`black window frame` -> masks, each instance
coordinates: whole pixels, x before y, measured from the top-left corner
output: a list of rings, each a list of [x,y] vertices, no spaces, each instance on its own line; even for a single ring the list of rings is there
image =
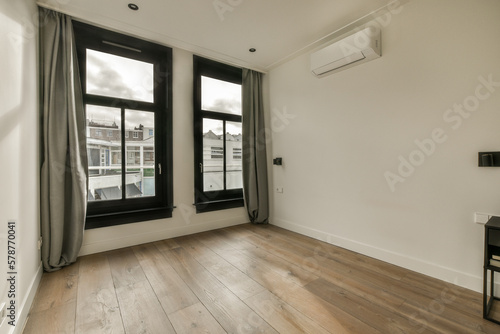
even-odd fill
[[[201,77],[203,76],[242,85],[242,69],[194,55],[193,60],[194,88],[194,157],[195,204],[197,213],[200,213],[242,207],[244,206],[243,193],[242,188],[238,189],[211,191],[204,191],[203,180],[203,119],[206,118],[225,121],[242,123],[242,116],[227,113],[202,110],[202,94]],[[223,155],[224,177],[225,178],[226,159],[227,155],[226,148],[226,132],[224,126],[223,137],[224,152]]]
[[[121,109],[122,119],[121,132],[122,144],[121,148],[122,180],[122,199],[116,200],[96,201],[88,202],[85,229],[91,229],[172,217],[173,205],[173,174],[172,111],[172,52],[171,48],[76,21],[73,22],[84,104],[112,107]],[[154,70],[154,99],[153,103],[90,94],[86,93],[86,49],[90,49],[136,60],[153,64]],[[125,109],[153,112],[155,120],[155,196],[135,198],[125,198],[123,186],[126,178],[126,148],[124,118]]]

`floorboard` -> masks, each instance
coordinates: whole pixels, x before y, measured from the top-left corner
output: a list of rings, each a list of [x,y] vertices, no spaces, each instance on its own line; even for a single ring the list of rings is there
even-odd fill
[[[227,333],[203,305],[202,303],[198,303],[180,310],[171,315],[169,315],[177,334],[204,334],[208,333],[217,334]]]
[[[184,249],[180,247],[164,253],[171,262],[171,264],[213,316],[214,316],[225,330],[229,333],[277,333],[274,329],[243,302],[202,266]]]
[[[86,333],[104,334],[108,333],[119,334],[125,333],[111,273],[109,265],[108,258],[103,254],[97,254],[84,257],[80,260],[76,322],[75,333],[88,334]]]
[[[162,253],[152,244],[147,244],[134,247],[133,250],[150,284],[167,315],[178,311],[193,305],[199,303],[199,300],[183,280],[172,267]]]
[[[131,334],[198,333],[333,333],[338,334],[437,333],[500,334],[500,325],[482,319],[482,298],[481,294],[292,232],[271,225],[263,226],[246,224],[82,257],[73,265],[52,273],[44,273],[23,334],[52,333],[119,333]],[[500,303],[494,307],[492,314],[500,316]]]
[[[175,333],[175,332],[168,318],[146,276],[135,254],[131,248],[120,250],[108,254],[113,280],[126,334],[145,333]]]

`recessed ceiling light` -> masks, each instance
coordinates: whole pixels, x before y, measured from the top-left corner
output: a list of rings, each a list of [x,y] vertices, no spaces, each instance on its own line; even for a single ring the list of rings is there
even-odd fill
[[[253,53],[257,51],[256,50],[255,48],[251,48],[250,47],[249,52]]]
[[[138,5],[137,5],[133,3],[129,3],[128,6],[131,10],[137,11],[139,9]]]

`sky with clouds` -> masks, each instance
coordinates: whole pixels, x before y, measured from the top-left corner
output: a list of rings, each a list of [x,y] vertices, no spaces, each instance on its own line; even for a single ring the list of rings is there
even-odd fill
[[[122,57],[89,49],[87,49],[87,67],[86,71],[87,79],[87,93],[106,96],[122,98],[147,102],[153,102],[153,64]]]
[[[87,65],[86,69],[87,87],[87,93],[91,94],[149,102],[154,102],[153,87],[154,89],[153,64],[139,61],[93,50],[87,48]],[[207,77],[202,77],[202,109],[212,111],[223,112],[237,115],[241,115],[241,85],[231,83]],[[120,109],[116,108],[86,105],[87,119],[109,125],[114,123],[120,127],[121,123]],[[147,127],[154,127],[154,116],[151,112],[131,110],[126,110],[125,117],[125,126],[127,130],[141,125]],[[222,121],[207,120],[204,124],[204,134],[210,130],[218,134],[222,134]],[[232,134],[241,134],[241,124],[226,121],[226,131]]]

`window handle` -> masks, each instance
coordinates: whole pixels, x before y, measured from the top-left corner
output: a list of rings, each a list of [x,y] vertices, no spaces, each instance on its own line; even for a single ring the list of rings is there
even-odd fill
[[[163,174],[162,173],[161,163],[159,163],[158,166],[159,171],[159,175]]]
[[[201,162],[199,165],[200,169],[200,173],[203,173],[203,165]]]

